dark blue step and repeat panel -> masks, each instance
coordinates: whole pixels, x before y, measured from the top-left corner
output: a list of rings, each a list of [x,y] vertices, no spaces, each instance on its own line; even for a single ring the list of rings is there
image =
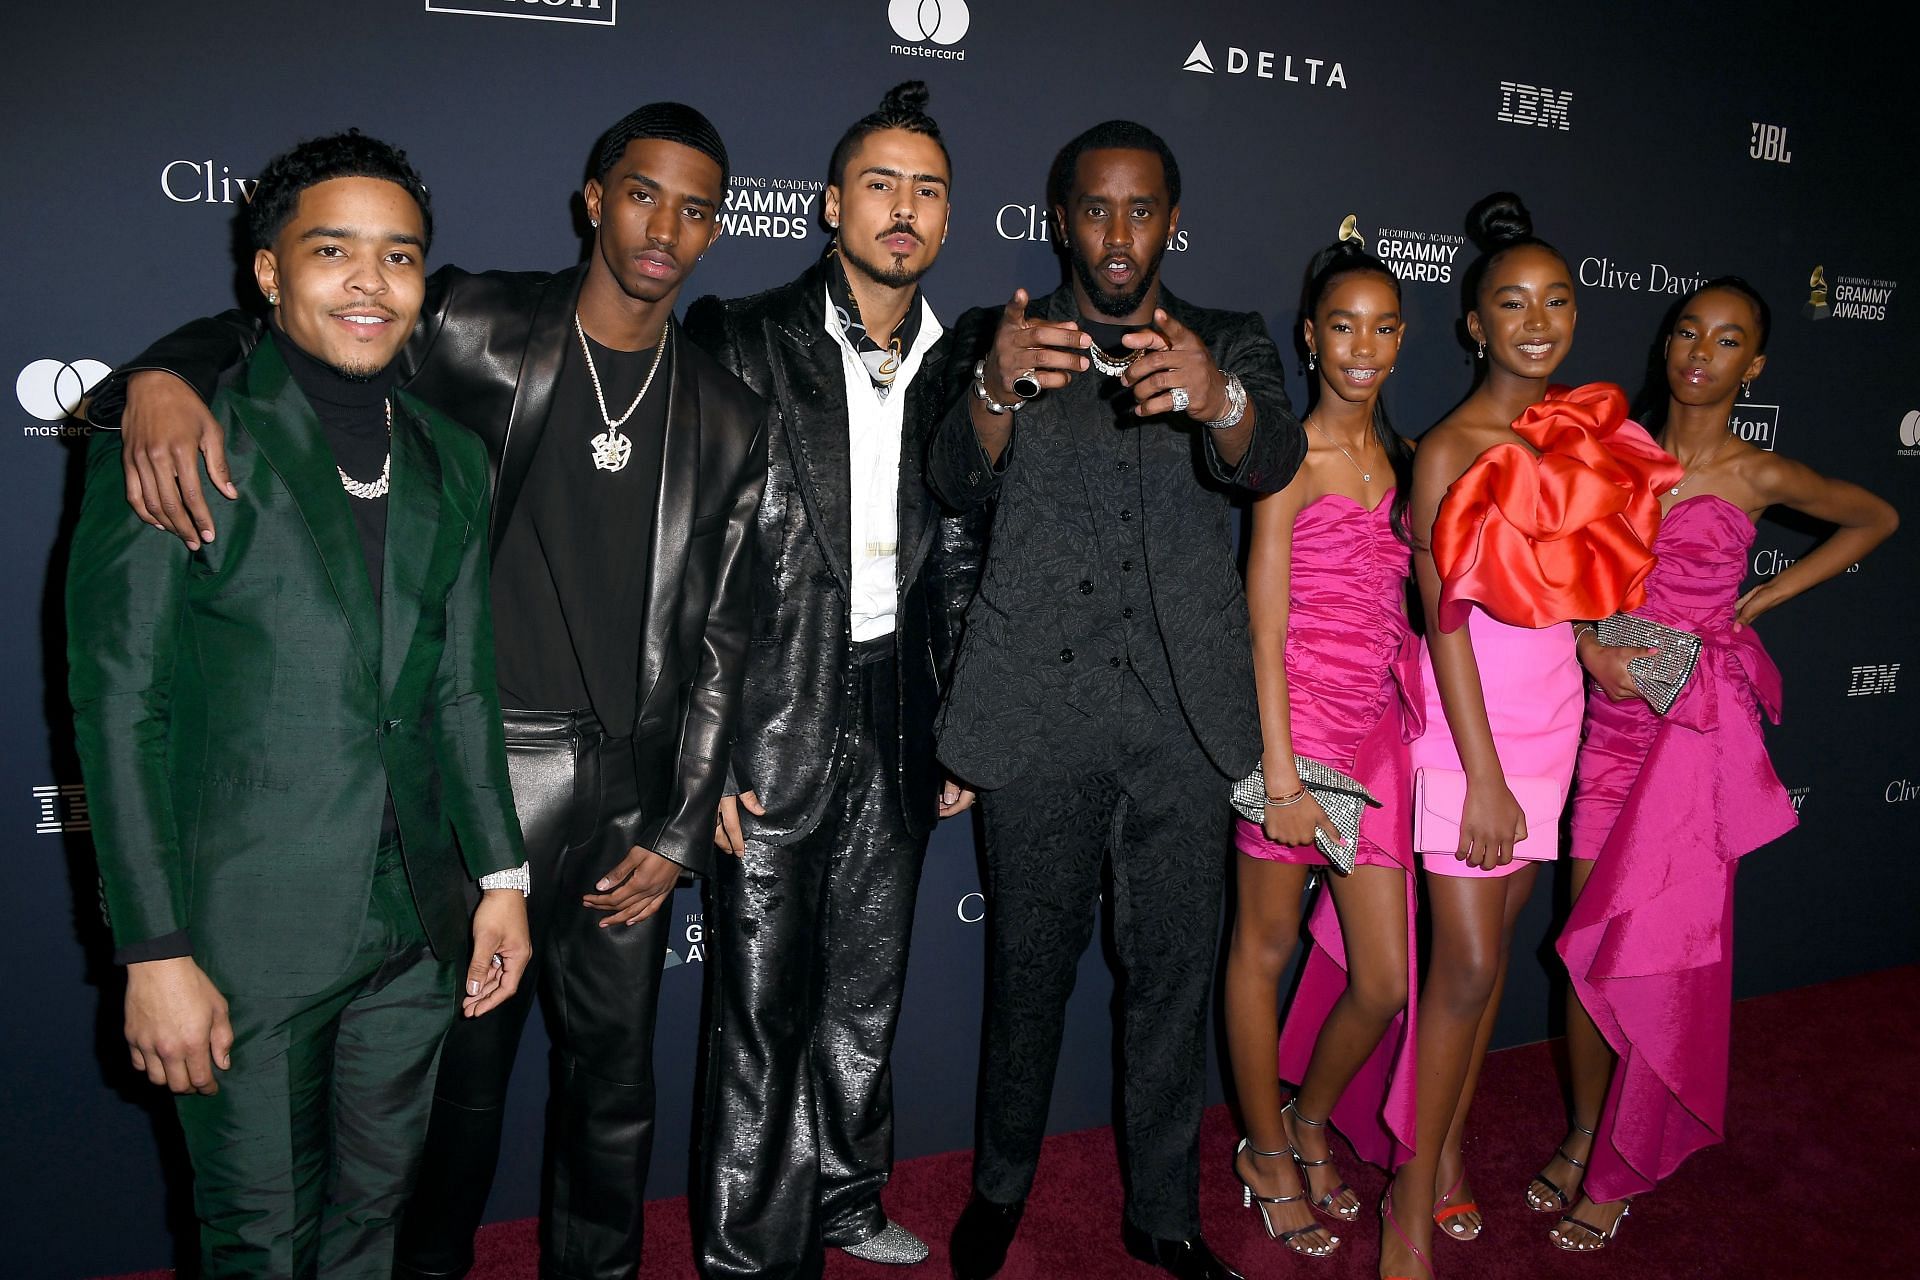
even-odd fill
[[[1779,20],[1756,12],[1703,25],[1657,5],[1298,5],[1209,0],[1018,4],[1008,0],[794,0],[675,6],[656,0],[365,0],[8,5],[4,46],[7,304],[0,314],[0,363],[16,380],[0,443],[6,563],[0,574],[0,833],[8,890],[4,1169],[13,1274],[81,1276],[168,1262],[188,1192],[170,1107],[128,1069],[95,885],[87,805],[67,727],[60,593],[86,429],[68,416],[88,387],[162,330],[254,295],[233,230],[263,162],[298,138],[355,125],[407,147],[434,190],[437,258],[472,268],[560,269],[584,252],[578,190],[595,135],[641,101],[684,99],[715,119],[734,157],[725,229],[687,293],[749,294],[793,277],[822,250],[826,157],[839,132],[899,79],[925,78],[956,164],[951,237],[925,288],[941,317],[1060,280],[1043,192],[1050,157],[1071,134],[1110,116],[1139,118],[1169,139],[1185,172],[1184,211],[1164,276],[1191,301],[1264,313],[1285,349],[1295,349],[1303,265],[1348,219],[1403,278],[1411,332],[1386,396],[1396,423],[1416,435],[1464,395],[1475,363],[1460,324],[1465,210],[1490,189],[1517,189],[1579,275],[1579,335],[1563,376],[1657,389],[1662,313],[1697,280],[1736,271],[1760,285],[1777,314],[1768,368],[1736,415],[1741,436],[1877,490],[1920,523],[1920,175],[1915,83],[1868,9]],[[1738,986],[1750,995],[1915,959],[1920,757],[1913,746],[1920,628],[1910,531],[1863,564],[1766,618],[1761,630],[1788,677],[1787,721],[1770,738],[1804,825],[1741,870]],[[974,826],[961,819],[937,832],[925,877],[894,1073],[902,1157],[970,1143],[984,939]],[[678,896],[661,1016],[656,1195],[686,1186],[706,933],[721,927],[688,889]],[[1112,978],[1097,946],[1076,993],[1053,1119],[1061,1129],[1109,1122]],[[493,1216],[535,1212],[545,1045],[536,1031],[526,1045]],[[1547,1035],[1553,1002],[1546,964],[1558,895],[1542,887],[1524,923],[1499,1041]],[[1799,519],[1766,520],[1752,551],[1755,582],[1792,565],[1821,532]],[[1190,946],[1215,950],[1219,921],[1194,920]]]

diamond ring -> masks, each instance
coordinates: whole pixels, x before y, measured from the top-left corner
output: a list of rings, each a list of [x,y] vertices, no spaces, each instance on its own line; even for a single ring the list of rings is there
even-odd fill
[[[1188,410],[1190,403],[1190,396],[1186,389],[1179,387],[1173,387],[1170,392],[1173,410],[1179,413],[1184,413]]]

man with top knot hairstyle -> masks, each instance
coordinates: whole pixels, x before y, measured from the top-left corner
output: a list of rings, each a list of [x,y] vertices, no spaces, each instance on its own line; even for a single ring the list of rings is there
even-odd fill
[[[695,303],[687,328],[769,402],[769,486],[758,520],[747,681],[729,796],[720,803],[708,966],[715,985],[701,1189],[700,1269],[707,1279],[819,1275],[823,1244],[873,1262],[909,1264],[927,1257],[926,1245],[886,1215],[879,1198],[891,1170],[892,1104],[889,1065],[922,861],[935,821],[968,808],[973,796],[938,770],[930,730],[958,616],[973,588],[979,549],[968,520],[943,518],[922,476],[926,443],[941,410],[949,346],[918,285],[946,239],[951,166],[921,83],[908,82],[847,130],[832,154],[823,209],[833,238],[825,256],[790,284],[747,300]]]

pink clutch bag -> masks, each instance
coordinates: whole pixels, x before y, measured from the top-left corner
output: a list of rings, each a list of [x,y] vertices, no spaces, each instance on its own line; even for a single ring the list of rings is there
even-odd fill
[[[1466,799],[1467,781],[1464,771],[1423,767],[1415,771],[1414,851],[1425,854],[1456,854],[1460,844],[1460,819]],[[1564,798],[1557,780],[1545,777],[1506,775],[1507,785],[1524,812],[1528,836],[1514,847],[1515,860],[1550,861],[1558,856],[1560,818]]]

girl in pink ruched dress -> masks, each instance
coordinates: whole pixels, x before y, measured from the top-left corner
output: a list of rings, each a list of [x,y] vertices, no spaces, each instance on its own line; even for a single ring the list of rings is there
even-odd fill
[[[1235,1152],[1235,1171],[1271,1236],[1304,1256],[1325,1256],[1341,1243],[1335,1228],[1315,1221],[1315,1209],[1340,1223],[1355,1221],[1362,1207],[1332,1163],[1326,1126],[1336,1124],[1364,1158],[1392,1168],[1412,1138],[1413,881],[1407,833],[1403,679],[1415,673],[1405,608],[1408,565],[1403,477],[1411,454],[1378,411],[1378,394],[1397,357],[1401,328],[1399,282],[1385,265],[1356,245],[1342,242],[1316,257],[1308,290],[1304,332],[1316,378],[1317,402],[1307,418],[1308,455],[1292,484],[1256,504],[1248,576],[1268,804],[1264,825],[1238,822],[1238,902],[1226,977],[1228,1040],[1248,1135]],[[1296,776],[1296,753],[1355,777],[1386,804],[1364,815],[1352,873],[1337,875],[1312,841],[1315,828],[1341,837]],[[1314,907],[1307,965],[1283,1032],[1275,1034],[1281,978],[1299,938],[1301,896],[1314,869],[1326,874],[1329,890]],[[1283,1106],[1278,1076],[1301,1083]]]
[[[1637,695],[1626,661],[1645,650],[1606,649],[1585,628],[1578,643],[1594,678],[1571,821],[1575,904],[1557,946],[1573,980],[1568,1029],[1575,1127],[1527,1193],[1535,1208],[1563,1213],[1552,1236],[1563,1249],[1592,1252],[1611,1242],[1632,1198],[1672,1173],[1687,1155],[1722,1138],[1726,1098],[1734,867],[1739,858],[1793,828],[1796,815],[1764,749],[1760,717],[1780,718],[1780,675],[1748,624],[1767,610],[1853,564],[1892,532],[1898,517],[1880,498],[1737,439],[1726,426],[1741,385],[1761,374],[1769,318],[1765,304],[1746,282],[1730,277],[1707,284],[1682,304],[1666,348],[1670,403],[1664,443],[1686,469],[1668,493],[1641,615],[1702,637],[1702,657],[1680,697],[1663,717]],[[1825,543],[1765,584],[1740,597],[1757,516],[1776,502],[1840,526]]]

